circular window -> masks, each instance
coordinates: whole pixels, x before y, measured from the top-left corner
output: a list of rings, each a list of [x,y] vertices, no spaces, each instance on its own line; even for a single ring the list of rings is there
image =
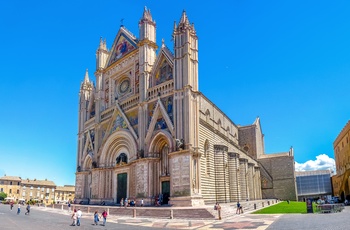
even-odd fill
[[[123,79],[119,85],[119,90],[120,94],[125,94],[127,91],[128,93],[128,91],[130,87],[130,80],[128,79],[124,79],[124,81]]]

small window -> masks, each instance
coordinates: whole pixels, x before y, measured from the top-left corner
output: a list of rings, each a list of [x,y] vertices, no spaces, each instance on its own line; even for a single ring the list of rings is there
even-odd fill
[[[12,194],[12,189],[9,189],[9,194]]]
[[[18,188],[17,190],[17,194],[21,193],[20,192]]]
[[[12,181],[11,180],[10,185],[12,185]]]

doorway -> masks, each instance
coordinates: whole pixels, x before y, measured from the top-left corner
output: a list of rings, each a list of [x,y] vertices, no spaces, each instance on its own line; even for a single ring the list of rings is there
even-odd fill
[[[163,200],[163,204],[168,204],[170,195],[170,181],[166,181],[162,182],[162,188]]]
[[[124,200],[127,196],[127,173],[122,173],[117,175],[117,204],[119,204],[121,199],[124,198]]]

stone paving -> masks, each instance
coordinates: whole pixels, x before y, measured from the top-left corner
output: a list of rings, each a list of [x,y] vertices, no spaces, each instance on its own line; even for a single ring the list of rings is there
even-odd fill
[[[215,219],[170,219],[146,218],[119,216],[109,215],[106,227],[99,225],[98,226],[92,225],[93,221],[93,213],[83,213],[82,225],[78,229],[159,229],[196,229],[200,230],[207,229],[212,230],[227,229],[233,229],[284,230],[306,229],[310,230],[317,229],[335,230],[350,229],[350,225],[347,221],[350,213],[350,208],[348,205],[341,213],[317,214],[290,214],[286,215],[280,214],[264,215],[250,214],[249,211],[239,215],[234,214],[221,220]],[[0,230],[7,230],[47,229],[58,230],[71,229],[70,225],[71,221],[70,217],[71,213],[66,210],[56,209],[44,207],[32,207],[32,211],[31,216],[24,216],[25,207],[23,205],[21,215],[16,215],[16,210],[10,211],[8,205],[0,205]]]

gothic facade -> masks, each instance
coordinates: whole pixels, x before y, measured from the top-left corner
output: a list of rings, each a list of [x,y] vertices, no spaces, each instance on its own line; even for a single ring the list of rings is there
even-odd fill
[[[177,206],[193,206],[216,202],[234,202],[240,200],[282,197],[276,193],[272,174],[259,162],[259,158],[267,158],[264,152],[263,138],[259,118],[250,126],[237,126],[214,104],[198,90],[198,40],[194,26],[183,11],[180,21],[174,24],[173,37],[173,52],[162,42],[160,49],[156,43],[156,24],[149,11],[146,7],[139,22],[139,38],[121,26],[109,51],[105,41],[101,39],[96,54],[95,84],[91,81],[87,70],[80,88],[78,145],[76,181],[76,202],[85,201],[96,204],[103,201],[107,203],[118,203],[123,198],[144,199],[146,204],[153,204],[155,197],[161,198],[163,203],[168,203]],[[291,152],[281,156],[293,163],[292,171],[288,171],[287,181],[294,178],[294,158]],[[296,194],[294,186],[294,198],[289,199],[295,200]]]

